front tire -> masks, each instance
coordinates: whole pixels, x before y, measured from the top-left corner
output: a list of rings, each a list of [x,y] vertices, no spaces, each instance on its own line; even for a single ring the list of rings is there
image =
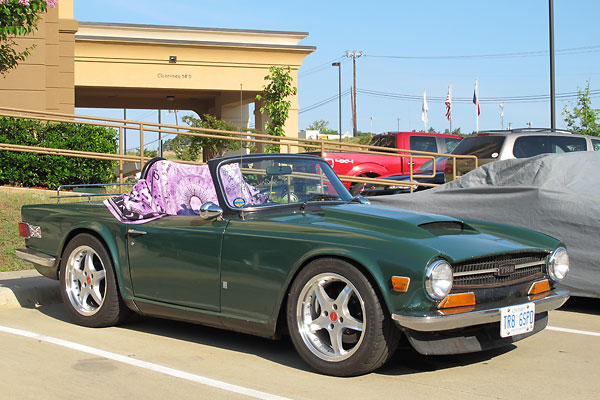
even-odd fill
[[[95,237],[89,234],[79,234],[70,241],[64,251],[60,266],[60,279],[62,299],[71,315],[78,324],[90,327],[100,327],[116,325],[130,313],[119,295],[113,264],[103,244]]]
[[[297,351],[304,360],[318,371],[329,375],[342,376],[353,376],[368,373],[378,368],[386,362],[397,346],[399,332],[382,307],[375,291],[366,277],[353,265],[338,259],[329,258],[314,261],[307,265],[299,274],[292,285],[289,295],[287,310],[287,320],[291,338]]]

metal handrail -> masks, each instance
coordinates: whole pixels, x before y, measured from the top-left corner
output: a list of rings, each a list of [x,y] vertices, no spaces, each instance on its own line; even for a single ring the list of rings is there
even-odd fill
[[[293,149],[313,149],[323,155],[328,152],[348,152],[372,154],[400,157],[408,157],[410,161],[414,157],[434,159],[441,156],[447,157],[452,160],[454,177],[456,173],[456,159],[473,159],[475,169],[478,165],[478,160],[476,156],[469,156],[446,154],[404,149],[392,149],[383,147],[350,143],[342,143],[316,139],[305,139],[290,137],[276,137],[264,133],[227,131],[165,124],[58,113],[0,107],[0,115],[17,118],[24,118],[43,121],[74,123],[109,127],[118,131],[119,141],[119,154],[88,152],[72,150],[19,145],[4,143],[0,143],[0,150],[4,150],[95,159],[119,161],[119,181],[123,183],[123,162],[140,162],[140,169],[151,157],[144,156],[143,134],[149,132],[156,132],[221,139],[247,143],[259,143],[265,145],[277,145],[283,148],[287,147],[287,151],[291,153]],[[131,131],[138,131],[140,136],[140,155],[125,155],[123,149],[124,130]],[[368,183],[365,177],[344,176],[342,180],[350,182]],[[426,177],[413,174],[413,166],[410,165],[409,173],[411,183],[415,177]],[[384,185],[397,184],[392,181],[379,181]],[[179,161],[178,162],[194,164],[204,164],[201,162]],[[415,182],[420,185],[427,186],[431,185]],[[435,164],[432,171],[435,175]]]

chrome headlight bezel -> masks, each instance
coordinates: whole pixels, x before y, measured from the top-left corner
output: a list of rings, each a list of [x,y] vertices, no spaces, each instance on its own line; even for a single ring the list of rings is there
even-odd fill
[[[562,281],[567,275],[569,271],[570,267],[570,263],[568,253],[565,247],[559,246],[561,247],[556,248],[552,254],[548,259],[547,265],[548,273],[550,277],[553,281],[558,282]]]
[[[443,259],[437,259],[428,265],[425,273],[425,277],[424,281],[425,291],[429,297],[435,301],[440,301],[449,295],[453,285],[453,272],[451,264],[447,261]]]

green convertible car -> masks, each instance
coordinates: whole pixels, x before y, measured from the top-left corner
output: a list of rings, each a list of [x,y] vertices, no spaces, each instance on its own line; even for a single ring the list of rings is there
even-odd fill
[[[41,274],[59,280],[65,305],[76,322],[93,328],[118,324],[132,312],[198,323],[273,338],[288,334],[301,357],[316,370],[330,375],[347,376],[369,373],[384,364],[394,352],[402,335],[421,354],[453,354],[480,351],[507,345],[541,331],[547,325],[548,311],[562,306],[569,293],[555,289],[555,284],[566,276],[570,262],[564,245],[555,238],[522,228],[371,205],[360,196],[352,197],[324,159],[308,155],[258,154],[213,159],[206,166],[180,164],[161,159],[149,161],[131,192],[98,202],[23,206],[19,231],[27,246],[16,251],[17,256],[33,263]]]

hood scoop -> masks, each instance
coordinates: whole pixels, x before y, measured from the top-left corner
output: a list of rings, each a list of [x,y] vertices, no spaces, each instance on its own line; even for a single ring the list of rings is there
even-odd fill
[[[437,236],[448,235],[453,235],[473,233],[478,233],[475,229],[461,221],[438,221],[434,222],[430,222],[421,224],[420,223],[419,228],[423,229]]]

